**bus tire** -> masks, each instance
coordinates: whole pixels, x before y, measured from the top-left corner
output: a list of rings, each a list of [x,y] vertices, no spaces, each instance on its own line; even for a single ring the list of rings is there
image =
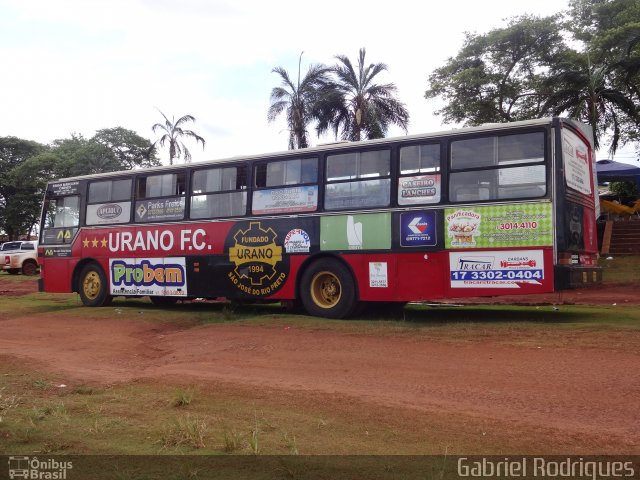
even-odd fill
[[[82,302],[85,306],[96,307],[106,306],[110,303],[113,297],[109,294],[109,287],[106,276],[102,268],[96,263],[92,262],[84,266],[81,271],[78,288],[79,294]]]
[[[347,318],[357,305],[357,300],[354,280],[348,268],[337,260],[326,258],[313,263],[304,271],[301,281],[301,298],[305,309],[310,315],[336,319]]]
[[[178,301],[177,297],[157,296],[148,296],[152,304],[159,307],[169,307],[175,305]]]
[[[23,263],[22,268],[22,274],[25,275],[29,276],[36,275],[38,267],[37,263],[35,261],[31,260],[27,260]]]

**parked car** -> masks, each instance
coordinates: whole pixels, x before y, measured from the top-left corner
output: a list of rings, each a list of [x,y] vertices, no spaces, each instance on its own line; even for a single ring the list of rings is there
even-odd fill
[[[33,241],[14,241],[10,242],[5,242],[0,248],[0,268],[5,271],[11,274],[16,274],[21,272],[26,275],[35,275],[39,267],[37,253],[37,242]]]
[[[4,252],[7,251],[20,250],[21,245],[24,243],[31,243],[33,242],[21,241],[7,241],[9,242],[5,242],[0,245],[0,251]]]

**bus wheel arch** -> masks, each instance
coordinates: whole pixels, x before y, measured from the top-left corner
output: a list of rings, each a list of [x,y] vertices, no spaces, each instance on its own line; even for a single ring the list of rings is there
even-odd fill
[[[109,291],[109,285],[106,273],[97,261],[89,259],[77,266],[74,272],[74,290],[79,293],[82,303],[86,306],[98,307],[105,306],[111,303],[112,297]]]
[[[301,267],[296,290],[296,296],[301,302],[308,313],[315,316],[340,319],[349,317],[357,308],[359,304],[358,285],[356,278],[350,266],[337,256],[329,255],[321,255],[308,259]]]

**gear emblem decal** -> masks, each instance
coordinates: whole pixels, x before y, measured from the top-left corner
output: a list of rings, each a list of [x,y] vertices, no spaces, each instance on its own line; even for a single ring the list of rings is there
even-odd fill
[[[285,280],[287,274],[278,271],[278,266],[283,260],[283,247],[276,243],[278,235],[271,227],[263,228],[260,222],[250,222],[248,228],[240,228],[232,234],[233,244],[229,248],[229,260],[236,266],[229,274],[230,279],[236,287],[245,293],[258,296],[264,296],[272,294]]]

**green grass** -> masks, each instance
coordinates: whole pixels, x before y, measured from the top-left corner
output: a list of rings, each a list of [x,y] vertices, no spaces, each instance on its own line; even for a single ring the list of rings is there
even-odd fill
[[[621,283],[636,282],[640,281],[640,256],[618,256],[614,257],[605,255],[599,260],[599,264],[603,269],[603,283],[608,284],[616,284]]]
[[[325,399],[301,397],[294,393],[272,391],[268,389],[240,388],[223,384],[208,386],[192,386],[200,401],[176,411],[172,404],[173,387],[141,382],[130,385],[96,386],[90,396],[69,388],[44,391],[33,387],[34,374],[10,362],[10,372],[1,377],[0,417],[0,435],[3,440],[3,451],[18,455],[42,452],[52,454],[85,453],[118,454],[233,454],[260,455],[284,454],[443,453],[446,447],[432,437],[440,436],[441,419],[411,415],[411,420],[399,418],[392,408],[382,409],[375,415],[368,413],[366,407],[355,399]],[[456,440],[460,448],[472,448],[469,440],[461,442]],[[53,377],[49,383],[56,384],[60,381]]]

